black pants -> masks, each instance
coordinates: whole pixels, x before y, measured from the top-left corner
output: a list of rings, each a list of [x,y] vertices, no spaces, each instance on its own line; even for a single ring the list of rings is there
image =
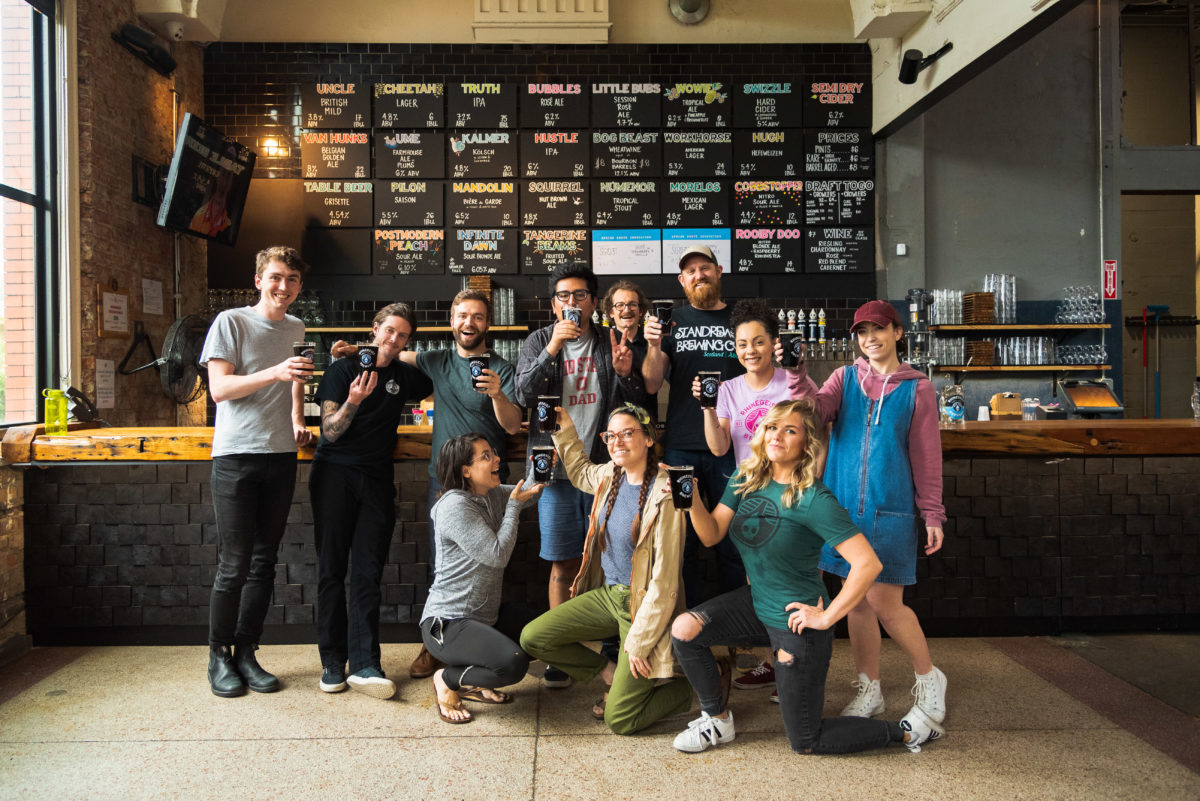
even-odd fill
[[[293,495],[297,466],[296,453],[248,454],[213,457],[210,483],[218,535],[218,564],[210,600],[210,645],[253,644],[259,642],[273,591],[278,548],[284,533]]]
[[[465,618],[454,619],[428,618],[421,622],[422,640],[429,653],[446,665],[443,678],[449,688],[456,691],[463,686],[495,689],[520,682],[526,674],[531,659],[518,644],[521,630],[534,616],[522,607],[502,603],[499,609],[497,624],[493,627],[481,622]]]
[[[312,465],[309,485],[314,521],[314,536],[318,559],[317,619],[318,644],[322,665],[340,667],[349,660],[349,672],[353,674],[365,668],[380,667],[379,625],[382,575],[395,525],[395,489],[390,472],[374,474],[350,467],[317,460]],[[349,598],[347,603],[346,580],[349,565]]]

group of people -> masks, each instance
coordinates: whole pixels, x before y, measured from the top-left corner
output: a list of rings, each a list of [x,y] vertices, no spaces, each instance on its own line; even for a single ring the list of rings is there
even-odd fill
[[[526,338],[515,369],[486,348],[491,306],[483,293],[461,291],[450,306],[454,349],[416,353],[404,349],[415,325],[408,305],[394,302],[377,313],[372,329],[378,352],[373,370],[361,370],[355,357],[335,359],[320,381],[321,431],[309,479],[318,559],[317,624],[323,691],[354,689],[386,699],[397,689],[381,668],[379,635],[380,585],[395,522],[392,462],[401,410],[433,392],[435,409],[429,495],[431,585],[420,622],[423,647],[409,675],[432,678],[437,714],[448,724],[473,720],[465,703],[504,704],[535,658],[547,664],[542,681],[551,689],[600,677],[606,687],[590,711],[618,734],[630,734],[700,703],[700,714],[673,741],[679,751],[698,752],[735,738],[729,687],[775,687],[790,745],[799,753],[848,753],[898,743],[915,750],[944,734],[946,676],[932,664],[920,623],[903,601],[903,586],[915,583],[919,522],[924,521],[926,554],[941,548],[944,522],[936,402],[930,381],[901,361],[903,328],[891,304],[874,300],[857,309],[852,330],[863,356],[817,388],[803,366],[781,369],[778,322],[761,299],[725,304],[721,292],[722,268],[708,246],[694,245],[680,257],[678,278],[688,303],[659,320],[638,285],[618,280],[601,299],[596,276],[586,266],[561,266],[548,281],[554,320]],[[297,446],[307,444],[302,387],[314,364],[291,352],[304,327],[285,311],[299,293],[306,265],[290,248],[270,248],[257,255],[258,304],[218,315],[203,352],[217,409],[212,485],[220,556],[211,605],[209,679],[215,695],[279,690],[279,683],[255,658],[295,479]],[[500,598],[504,570],[515,547],[521,509],[536,501],[541,558],[550,563],[548,611],[538,616]],[[913,662],[915,704],[899,721],[872,720],[885,712],[880,677],[881,624]],[[859,693],[837,718],[821,718],[834,624],[847,617]],[[525,411],[550,403],[557,425],[530,421],[526,476],[507,484],[506,435],[519,432]],[[770,657],[736,680],[730,659],[713,655],[715,647],[770,649]],[[715,550],[720,594],[706,599],[698,566],[701,545]],[[668,466],[692,466],[691,504],[673,501]],[[548,478],[535,482],[532,455],[550,445],[556,454]],[[722,378],[715,407],[700,404],[702,371]],[[669,381],[662,443],[656,426],[657,392]],[[831,599],[820,573],[840,577],[842,587]],[[354,357],[358,348],[337,342],[332,355]],[[592,322],[599,305],[606,324]]]

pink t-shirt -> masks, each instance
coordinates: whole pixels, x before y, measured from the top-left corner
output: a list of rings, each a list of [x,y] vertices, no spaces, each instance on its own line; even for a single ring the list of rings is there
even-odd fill
[[[760,391],[754,391],[748,386],[745,374],[721,383],[716,410],[718,419],[729,420],[731,438],[735,459],[739,463],[750,454],[750,442],[761,421],[776,403],[790,399],[787,370],[775,369],[774,374],[765,388]]]

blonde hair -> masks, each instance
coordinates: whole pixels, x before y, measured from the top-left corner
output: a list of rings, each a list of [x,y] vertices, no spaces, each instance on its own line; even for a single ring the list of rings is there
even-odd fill
[[[782,497],[783,506],[788,509],[797,501],[803,492],[814,484],[817,479],[817,469],[825,448],[820,436],[820,427],[814,404],[808,398],[777,403],[760,422],[750,444],[751,455],[742,461],[731,480],[736,494],[743,496],[764,489],[772,480],[772,464],[766,454],[765,433],[768,426],[775,424],[792,414],[800,414],[805,436],[805,444],[799,461],[793,469],[792,476]]]

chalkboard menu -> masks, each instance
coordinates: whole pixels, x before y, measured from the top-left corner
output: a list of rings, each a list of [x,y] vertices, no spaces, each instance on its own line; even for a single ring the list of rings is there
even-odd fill
[[[771,228],[735,228],[732,246],[732,271],[740,273],[798,273],[802,271],[805,252],[804,241],[804,229],[799,227],[773,227]]]
[[[519,233],[513,229],[496,229],[459,229],[451,231],[448,252],[448,269],[451,274],[481,275],[486,274],[517,274]]]
[[[874,268],[873,228],[810,227],[805,229],[805,273],[833,272],[868,272]]]
[[[821,175],[868,176],[874,173],[874,148],[869,131],[847,130],[827,130],[820,129],[804,131],[804,170],[807,175]]]
[[[439,227],[443,225],[444,194],[445,182],[416,180],[395,181],[377,180],[374,184],[374,206],[375,216],[374,225],[381,227]]]
[[[802,104],[801,100],[802,84],[798,82],[777,83],[739,83],[734,86],[734,126],[741,128],[768,129],[775,128],[798,128],[802,126]]]
[[[663,126],[667,128],[715,128],[730,127],[732,119],[732,104],[724,84],[717,82],[704,82],[684,83],[666,84],[663,90]]]
[[[374,125],[378,128],[439,128],[445,125],[445,85],[441,83],[375,83],[374,88]]]
[[[330,227],[369,227],[373,224],[372,213],[372,183],[368,181],[356,182],[344,181],[303,181],[304,195],[303,211],[307,226]]]
[[[517,86],[512,84],[467,82],[447,84],[449,120],[449,128],[493,128],[504,129],[517,127]]]
[[[425,131],[421,132],[398,132],[376,134],[374,138],[375,160],[375,178],[445,178],[446,134]]]
[[[514,178],[517,171],[517,151],[516,134],[508,131],[493,132],[466,132],[450,134],[449,177],[456,178]]]
[[[665,164],[664,174],[668,177],[687,177],[698,178],[731,176],[733,172],[733,143],[732,131],[663,131],[663,156]]]
[[[803,167],[803,139],[801,131],[788,129],[738,131],[734,132],[734,157],[737,164],[736,176],[740,177],[763,178],[787,178],[801,176]]]
[[[661,85],[657,83],[591,83],[592,125],[597,128],[659,128],[662,123],[662,102]]]
[[[309,275],[370,275],[372,259],[371,229],[307,227],[302,232],[300,246],[304,259],[310,266]]]
[[[446,219],[451,226],[466,228],[491,228],[516,226],[518,218],[517,184],[512,181],[451,181],[447,192],[446,205]]]
[[[548,226],[559,227],[586,226],[588,222],[588,190],[586,182],[579,180],[537,179],[521,181],[521,226]]]
[[[592,176],[600,178],[626,178],[657,177],[663,175],[663,160],[660,131],[592,131]]]
[[[593,180],[591,197],[593,227],[623,228],[657,227],[659,223],[659,190],[660,182],[652,180],[618,180]]]
[[[805,207],[805,222],[809,225],[827,226],[870,225],[874,217],[874,180],[807,180],[804,185]]]
[[[696,228],[729,226],[730,222],[730,199],[728,182],[694,180],[696,181],[672,180],[665,182],[665,191],[661,196],[661,224],[667,228],[679,227]]]
[[[370,92],[364,85],[353,83],[318,83],[301,85],[302,128],[315,129],[366,129],[370,127]]]
[[[586,127],[588,123],[589,99],[586,85],[579,83],[529,83],[523,85],[520,101],[520,127],[525,128],[575,128]]]
[[[803,224],[804,215],[803,200],[803,182],[775,180],[769,181],[739,181],[734,184],[735,224],[741,226],[793,226]]]
[[[520,272],[528,274],[548,274],[558,267],[567,264],[591,265],[591,246],[589,230],[585,228],[561,229],[546,229],[524,228],[522,232],[520,255],[521,264]]]
[[[301,161],[303,178],[345,178],[364,179],[369,178],[370,166],[370,135],[365,132],[319,131],[306,131],[301,133]]]
[[[519,151],[522,177],[530,178],[579,178],[588,176],[589,154],[588,143],[590,132],[574,130],[570,131],[522,131],[519,135]]]
[[[376,228],[374,232],[373,260],[375,275],[444,274],[445,270],[445,231],[439,228],[411,229],[388,229]]]
[[[805,127],[814,128],[843,128],[848,127],[871,128],[872,117],[870,85],[862,82],[823,80],[811,80],[807,83],[803,110]]]

